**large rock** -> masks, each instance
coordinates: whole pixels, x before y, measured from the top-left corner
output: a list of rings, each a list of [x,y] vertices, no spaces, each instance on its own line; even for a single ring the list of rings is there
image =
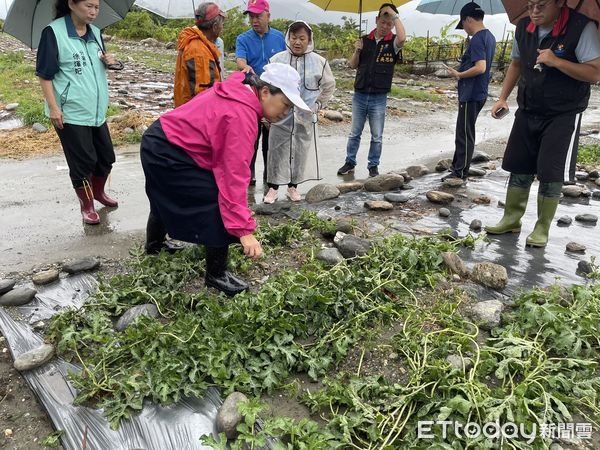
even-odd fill
[[[322,261],[326,264],[332,266],[344,261],[344,257],[337,248],[323,248],[318,254],[316,258]]]
[[[10,103],[5,106],[5,110],[9,112],[15,111],[18,108],[19,104],[20,103]]]
[[[501,316],[504,306],[499,300],[488,300],[477,303],[471,307],[471,314],[474,320],[480,323],[480,327],[485,330],[490,330],[500,325],[501,321]]]
[[[570,242],[566,245],[566,249],[568,252],[577,253],[585,253],[586,249],[586,245],[580,244],[576,242]]]
[[[32,129],[37,132],[42,133],[46,132],[49,129],[42,124],[37,122],[32,125]]]
[[[342,183],[337,185],[336,187],[337,187],[341,194],[357,191],[363,189],[364,185],[364,183],[360,181],[351,181],[353,182]]]
[[[575,217],[575,220],[581,222],[591,224],[596,224],[598,220],[598,216],[597,216],[593,214],[580,214]]]
[[[469,228],[474,231],[480,231],[482,227],[482,221],[478,219],[473,219],[471,223],[470,224]]]
[[[43,285],[51,283],[59,279],[59,271],[55,269],[49,269],[51,270],[42,271],[37,273],[33,275],[32,279],[33,283],[39,285]]]
[[[338,232],[334,240],[335,244],[344,258],[351,258],[357,256],[362,256],[367,254],[371,248],[371,244],[368,240],[349,234]]]
[[[21,355],[14,360],[14,369],[21,371],[25,371],[34,369],[43,365],[53,358],[55,351],[54,346],[50,344],[44,344]]]
[[[28,303],[32,301],[37,293],[37,291],[33,289],[26,287],[18,287],[6,293],[0,297],[0,306],[20,306]]]
[[[476,263],[471,274],[471,278],[478,283],[496,290],[503,290],[506,286],[508,282],[508,275],[505,267],[497,264],[484,262],[484,263]]]
[[[155,318],[158,317],[159,313],[156,304],[141,304],[133,307],[129,309],[120,317],[115,326],[116,331],[122,331],[126,329],[132,322],[142,315]]]
[[[332,110],[325,110],[323,114],[326,119],[337,122],[340,122],[344,120],[344,117],[342,113],[338,111]]]
[[[401,187],[404,183],[404,178],[400,175],[393,173],[388,173],[369,178],[364,184],[365,190],[371,192],[377,192],[392,191],[397,189]]]
[[[335,186],[331,184],[319,184],[310,189],[305,196],[305,200],[309,203],[316,203],[330,199],[337,198],[340,194],[339,189]]]
[[[95,258],[91,257],[87,257],[78,260],[66,263],[63,265],[62,269],[66,272],[70,274],[74,274],[85,271],[89,271],[97,269],[100,265],[100,262]]]
[[[469,168],[468,176],[480,177],[485,176],[487,172],[483,169],[473,167]]]
[[[439,172],[443,172],[447,170],[451,167],[452,163],[452,159],[441,159],[443,160],[439,160],[435,168],[435,171]]]
[[[413,178],[415,178],[420,177],[428,174],[429,170],[426,166],[422,165],[414,165],[416,166],[411,166],[407,168],[406,169],[407,174]]]
[[[461,278],[465,278],[470,274],[465,264],[461,258],[456,253],[450,252],[442,252],[442,258],[445,265],[451,273],[459,275]]]
[[[216,426],[219,433],[223,432],[228,439],[235,439],[239,434],[236,428],[242,422],[243,417],[238,410],[238,404],[248,402],[248,398],[244,394],[237,392],[232,392],[225,400],[223,404],[219,409],[216,419]]]
[[[364,203],[364,207],[372,211],[385,211],[392,210],[394,206],[390,203],[386,201],[374,200],[369,200]]]
[[[384,199],[389,202],[394,203],[405,203],[409,201],[413,196],[414,195],[403,193],[389,192],[384,195]]]
[[[573,219],[569,216],[565,215],[560,217],[557,222],[560,225],[567,226],[572,224]]]
[[[563,195],[566,197],[576,198],[582,196],[585,189],[583,186],[575,185],[565,185],[567,186],[563,186],[562,191]]]
[[[444,187],[454,188],[458,188],[463,186],[465,182],[466,181],[461,178],[453,177],[448,177],[450,178],[446,178],[443,182]]]
[[[160,42],[157,39],[149,37],[140,41],[140,44],[147,46],[161,46]]]
[[[432,203],[441,204],[448,204],[454,201],[455,197],[451,194],[440,191],[428,191],[426,194],[427,199]]]
[[[578,266],[576,272],[577,273],[583,275],[588,275],[594,272],[595,269],[593,264],[592,263],[588,261],[583,260],[578,262]]]
[[[17,281],[13,280],[7,279],[5,280],[0,280],[0,296],[8,292],[13,289]]]
[[[487,162],[491,160],[490,156],[484,152],[475,152],[475,153],[472,158],[471,162],[474,163],[480,163]]]

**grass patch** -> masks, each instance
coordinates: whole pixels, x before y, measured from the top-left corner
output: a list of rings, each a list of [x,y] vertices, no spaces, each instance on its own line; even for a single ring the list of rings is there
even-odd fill
[[[149,68],[165,73],[174,73],[177,54],[169,51],[158,51],[155,49],[145,49],[142,47],[138,49],[126,48],[116,43],[112,42],[107,45],[108,50],[116,55],[117,59],[125,61],[130,58],[135,62]]]
[[[401,98],[406,98],[426,102],[431,102],[435,103],[440,102],[444,99],[442,96],[438,94],[422,90],[416,90],[409,88],[394,86],[391,87],[390,97]]]
[[[588,144],[584,145],[580,145],[578,151],[577,162],[581,164],[598,165],[600,164],[600,144]]]
[[[31,125],[38,122],[50,127],[50,123],[44,114],[44,101],[42,91],[35,73],[35,68],[33,62],[25,58],[24,52],[0,53],[0,71],[3,75],[0,78],[0,101],[5,104],[12,103],[19,103],[17,110],[18,115],[26,125]]]

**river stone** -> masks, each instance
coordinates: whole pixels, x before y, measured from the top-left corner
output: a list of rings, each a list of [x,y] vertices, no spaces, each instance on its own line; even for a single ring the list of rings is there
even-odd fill
[[[323,114],[325,118],[332,121],[339,122],[343,121],[344,117],[342,113],[338,111],[332,110],[325,110]]]
[[[572,224],[573,219],[569,216],[565,215],[560,217],[557,222],[558,224],[567,226]]]
[[[66,263],[62,266],[62,270],[70,274],[74,274],[85,271],[89,271],[97,269],[100,265],[100,262],[95,258],[91,257],[88,257]]]
[[[575,198],[580,197],[583,193],[585,189],[584,187],[576,185],[566,185],[568,186],[563,186],[562,191],[563,195],[566,197]]]
[[[483,152],[476,152],[473,156],[471,160],[472,163],[480,163],[487,162],[491,160],[490,156],[487,153]]]
[[[599,186],[600,186],[600,178],[599,178],[595,180],[595,184]]]
[[[585,245],[574,242],[570,242],[566,245],[566,249],[568,252],[579,253],[583,253],[587,250]]]
[[[337,187],[341,194],[357,191],[363,189],[364,185],[364,183],[360,181],[351,181],[353,182],[342,183],[337,185],[336,187]]]
[[[387,201],[393,203],[405,203],[409,201],[413,196],[409,194],[401,194],[397,192],[388,192],[382,197]]]
[[[406,173],[413,178],[421,177],[428,174],[430,172],[428,168],[426,166],[422,165],[414,165],[416,166],[411,166],[407,168],[406,169]]]
[[[352,222],[346,219],[341,219],[336,222],[336,232],[350,233],[353,231],[353,227]]]
[[[133,307],[129,309],[120,317],[115,326],[116,331],[122,331],[126,329],[132,322],[142,315],[155,318],[158,317],[159,313],[156,304],[141,304]]]
[[[428,191],[426,194],[427,199],[432,203],[441,204],[448,204],[454,201],[455,197],[451,194],[439,191]]]
[[[600,178],[600,171],[596,169],[589,171],[589,179],[591,180],[595,180],[599,178]]]
[[[470,224],[469,228],[474,231],[480,231],[482,227],[482,221],[478,219],[474,219]]]
[[[371,192],[377,192],[392,191],[397,189],[401,187],[404,183],[404,178],[400,175],[393,173],[387,173],[372,177],[365,181],[364,186],[365,190]]]
[[[491,198],[485,195],[480,195],[478,196],[473,198],[472,201],[474,203],[480,205],[487,205],[491,204]]]
[[[37,293],[36,289],[32,289],[27,287],[18,287],[10,291],[0,297],[0,306],[19,306],[24,305],[32,301]]]
[[[33,283],[39,285],[43,285],[51,283],[59,279],[59,271],[55,269],[49,269],[51,270],[42,271],[37,273],[33,275],[32,279]]]
[[[501,316],[504,306],[499,300],[488,300],[477,303],[471,307],[471,314],[474,320],[481,322],[480,327],[485,330],[490,330],[500,325],[501,321]]]
[[[447,178],[443,181],[443,185],[450,188],[458,188],[463,186],[465,181],[461,178],[452,177],[448,178]]]
[[[470,176],[477,176],[481,177],[486,175],[487,172],[483,169],[470,167],[468,174]]]
[[[304,199],[309,203],[316,203],[330,199],[336,198],[340,195],[340,191],[335,185],[329,184],[323,183],[325,184],[319,184],[310,189],[307,193]]]
[[[17,281],[13,280],[7,279],[5,280],[0,280],[0,295],[2,295],[8,292],[13,289]]]
[[[459,275],[462,279],[468,277],[469,272],[465,264],[458,254],[451,252],[445,252],[441,255],[445,265],[451,273]]]
[[[588,173],[583,171],[576,171],[575,176],[575,178],[579,181],[585,181],[589,179],[590,178]]]
[[[14,362],[14,368],[19,371],[27,371],[42,366],[53,358],[55,353],[55,349],[53,345],[49,344],[43,344],[41,346],[31,350],[17,357]]]
[[[223,432],[228,439],[235,439],[239,434],[236,428],[243,421],[243,416],[238,412],[238,404],[248,402],[248,398],[243,393],[237,392],[232,392],[225,400],[222,406],[219,408],[216,419],[216,426],[219,433]]]
[[[374,200],[369,200],[364,203],[364,207],[372,211],[385,211],[392,210],[394,206],[390,203],[386,201]]]
[[[462,358],[458,355],[451,354],[446,357],[446,361],[454,368],[458,370],[464,371],[469,369],[473,366],[470,358]]]
[[[497,264],[484,262],[484,263],[476,263],[471,274],[471,278],[476,282],[484,286],[486,286],[496,290],[503,290],[506,286],[508,282],[508,275],[505,267]]]
[[[146,38],[140,41],[140,44],[147,46],[159,46],[161,45],[159,41],[157,39],[149,37],[150,38]]]
[[[328,265],[332,266],[344,261],[344,257],[337,248],[323,248],[318,254],[316,258],[321,261]]]
[[[37,132],[40,133],[46,132],[48,129],[42,124],[37,122],[32,125],[32,129]]]
[[[596,200],[600,200],[600,190],[594,190],[592,193],[591,197]]]
[[[357,256],[362,256],[368,253],[371,247],[371,243],[369,241],[350,234],[346,234],[339,231],[334,239],[335,244],[344,258],[351,258]]]
[[[594,266],[588,261],[583,260],[578,262],[577,273],[585,275],[590,274],[594,272]]]
[[[440,208],[438,212],[439,216],[442,217],[446,218],[451,216],[451,213],[449,209],[445,208]]]
[[[597,216],[593,214],[580,214],[575,217],[575,220],[581,222],[585,223],[596,224],[598,220],[598,216]]]
[[[19,104],[20,103],[10,103],[5,106],[5,110],[10,112],[15,110],[18,108]]]
[[[449,170],[452,164],[452,160],[450,159],[443,159],[438,161],[436,166],[435,169],[436,172],[443,172]]]
[[[171,41],[171,42],[166,43],[165,46],[166,49],[175,49],[176,47],[176,43]]]

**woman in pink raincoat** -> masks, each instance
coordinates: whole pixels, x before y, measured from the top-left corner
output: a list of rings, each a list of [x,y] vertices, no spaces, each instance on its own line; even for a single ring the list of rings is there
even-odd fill
[[[161,116],[144,134],[141,145],[141,158],[146,180],[146,190],[151,210],[148,222],[146,249],[148,253],[155,253],[166,247],[165,236],[206,246],[206,284],[232,296],[247,289],[248,284],[227,270],[228,245],[240,242],[246,256],[256,258],[262,255],[262,247],[253,234],[256,226],[247,202],[247,188],[251,177],[250,164],[258,131],[257,125],[263,117],[273,123],[285,118],[293,105],[301,109],[310,110],[300,96],[299,88],[300,78],[297,72],[287,64],[274,63],[266,66],[260,78],[240,73],[233,74],[225,81],[198,95],[182,106]]]

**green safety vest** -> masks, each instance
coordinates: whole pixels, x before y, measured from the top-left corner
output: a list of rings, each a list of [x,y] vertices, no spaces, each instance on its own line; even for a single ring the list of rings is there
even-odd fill
[[[92,25],[90,27],[96,39],[88,41],[80,37],[69,36],[65,17],[54,20],[49,25],[54,31],[58,47],[59,71],[52,81],[56,101],[63,113],[65,123],[83,126],[101,126],[105,121],[109,102],[108,85],[105,66],[100,57],[102,53],[100,45],[100,29]],[[49,110],[47,102],[45,108],[46,115],[49,116]]]

